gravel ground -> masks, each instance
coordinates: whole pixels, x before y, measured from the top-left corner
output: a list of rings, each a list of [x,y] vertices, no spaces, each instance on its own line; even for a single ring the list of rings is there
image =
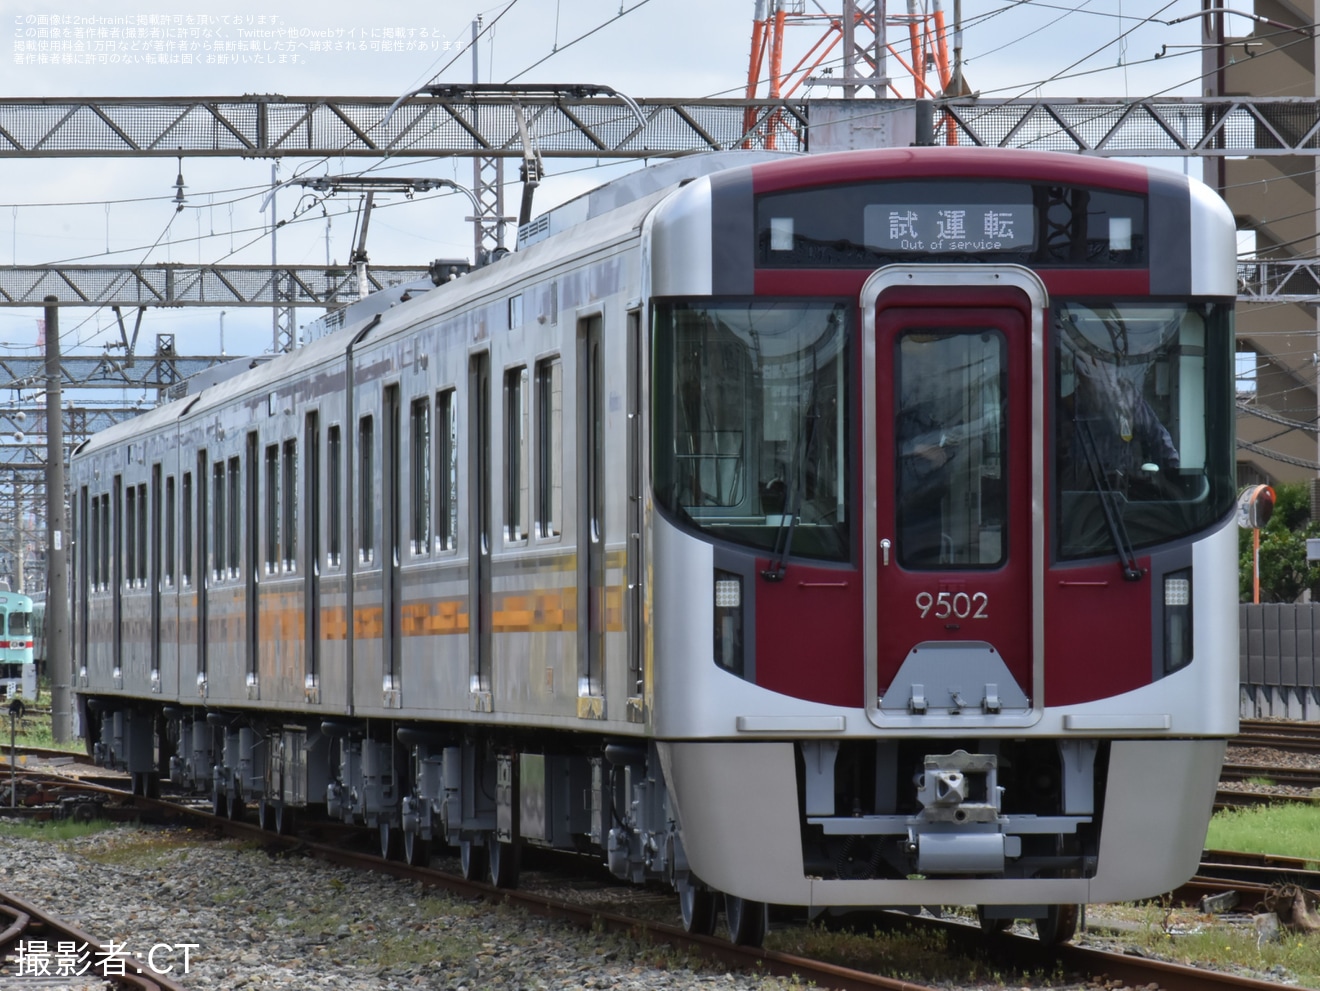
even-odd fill
[[[1225,762],[1247,764],[1283,768],[1310,769],[1320,769],[1320,754],[1312,753],[1301,753],[1267,748],[1230,745],[1226,753]]]
[[[185,832],[125,828],[65,843],[6,839],[0,846],[0,889],[42,906],[98,938],[123,943],[139,967],[156,944],[170,944],[175,950],[157,949],[153,960],[161,969],[173,962],[172,978],[193,989],[272,991],[319,988],[352,991],[407,989],[611,989],[615,991],[655,991],[678,988],[742,991],[783,985],[750,976],[689,969],[676,960],[671,967],[642,964],[624,942],[506,909],[471,903],[391,878],[340,868],[304,858],[280,858],[234,842],[197,842]],[[25,981],[11,959],[0,968],[0,987],[22,989]],[[180,944],[193,943],[185,976]],[[646,953],[660,962],[661,950]]]
[[[1224,762],[1259,766],[1265,768],[1308,770],[1320,770],[1320,754],[1300,753],[1257,747],[1229,746]],[[1263,794],[1265,793],[1313,797],[1313,789],[1284,783],[1273,783],[1265,785],[1242,781],[1230,781],[1219,784],[1222,790]],[[1268,771],[1263,770],[1261,776],[1268,779]]]
[[[424,889],[420,885],[298,857],[274,856],[250,843],[217,840],[189,830],[124,827],[61,843],[6,837],[0,844],[0,889],[44,907],[101,940],[112,940],[132,956],[129,965],[146,968],[148,953],[159,969],[174,964],[171,976],[189,989],[263,991],[322,988],[346,991],[421,989],[480,991],[564,989],[745,991],[802,987],[749,974],[732,974],[683,959],[663,948],[641,948],[625,940]],[[1009,989],[1047,987],[1055,991],[1116,991],[1123,985],[1099,981],[1072,982],[1055,973],[1038,979],[1010,978]],[[86,983],[48,984],[20,971],[12,959],[0,963],[0,988],[86,990],[99,985]],[[1095,927],[1085,941],[1123,951],[1124,936],[1106,923],[1106,911],[1092,907],[1088,917]],[[938,985],[948,991],[983,991],[1006,988],[997,980],[962,984],[945,980]],[[620,898],[617,888],[578,895],[593,900]],[[661,898],[643,893],[640,899],[654,902],[647,914],[665,913]],[[905,976],[916,980],[925,967],[913,959]],[[1281,969],[1261,976],[1287,981]],[[192,944],[184,974],[183,944]]]

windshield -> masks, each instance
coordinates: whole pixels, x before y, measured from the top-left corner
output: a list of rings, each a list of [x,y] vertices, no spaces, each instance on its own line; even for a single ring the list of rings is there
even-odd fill
[[[1211,304],[1165,303],[1061,303],[1054,306],[1056,425],[1057,557],[1072,558],[1121,553],[1115,538],[1139,547],[1195,533],[1217,522],[1230,510],[1234,498],[1233,401],[1233,334],[1230,308]]]
[[[826,301],[768,301],[718,302],[704,301],[656,303],[654,343],[654,473],[657,501],[685,522],[714,536],[770,551],[791,537],[788,554],[837,560],[849,557],[847,439],[848,318],[846,304]]]
[[[12,635],[27,635],[30,631],[30,627],[31,613],[25,612],[14,612],[9,614],[8,621],[8,632]]]

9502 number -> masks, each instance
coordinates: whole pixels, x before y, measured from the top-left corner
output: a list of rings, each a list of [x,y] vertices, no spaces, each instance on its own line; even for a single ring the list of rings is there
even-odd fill
[[[926,591],[920,591],[915,598],[915,603],[923,619],[929,616],[938,619],[988,619],[988,594],[984,592],[951,592],[943,591],[936,594]]]

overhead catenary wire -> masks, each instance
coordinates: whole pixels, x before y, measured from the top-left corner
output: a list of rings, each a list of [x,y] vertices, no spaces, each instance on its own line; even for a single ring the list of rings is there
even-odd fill
[[[1096,11],[1087,9],[1090,0],[1086,2],[1073,7],[1067,7],[1055,4],[1032,3],[1027,0],[1020,0],[1020,2],[1006,4],[998,8],[983,15],[978,15],[980,23],[987,23],[991,18],[997,17],[1021,7],[1029,6],[1041,9],[1061,11],[1063,16],[1074,15],[1112,17],[1118,16],[1105,11]],[[506,15],[517,4],[518,0],[513,0],[513,2],[490,8],[493,10],[498,10],[498,14],[489,26],[493,27],[495,22]],[[452,56],[445,65],[441,67],[440,71],[434,75],[438,76],[449,66],[455,63],[463,55],[466,47]],[[587,32],[590,34],[611,23],[630,11],[621,9],[620,13],[594,28],[592,32]],[[368,174],[379,169],[389,167],[382,163],[377,163],[364,171]],[[311,171],[315,166],[308,164],[304,164],[298,168],[298,172],[304,174]],[[1060,73],[1056,73],[1046,79],[1030,84],[1032,86],[1037,86],[1059,77]],[[1112,71],[1113,66],[1107,66],[1102,69],[1092,71]],[[968,26],[977,24],[978,18],[972,18]],[[567,46],[556,45],[556,49],[560,51],[564,50]],[[572,44],[579,40],[587,35],[583,35],[568,44]],[[979,58],[984,58],[984,55],[980,55]],[[642,4],[637,4],[633,9]],[[94,256],[84,256],[87,257],[96,257]],[[1106,44],[1112,44],[1111,41]]]
[[[1320,426],[1315,419],[1308,421],[1301,421],[1286,417],[1272,411],[1255,406],[1248,402],[1239,400],[1236,407],[1240,412],[1287,427],[1291,430],[1299,430],[1311,433],[1320,433]]]
[[[1313,471],[1320,471],[1320,462],[1294,457],[1266,447],[1258,443],[1238,438],[1235,443],[1238,449],[1251,451],[1272,460]]]
[[[1107,16],[1112,17],[1113,15],[1103,11],[1091,11],[1085,9],[1086,3],[1072,8],[1061,7],[1056,4],[1047,4],[1033,3],[1032,6],[1055,10],[1062,10],[1065,15],[1073,13],[1080,13],[1088,15]],[[1020,2],[1008,4],[984,15],[980,15],[980,19],[982,23],[994,17],[1013,10],[1020,7],[1028,5],[1028,0],[1020,0]],[[497,21],[513,8],[519,0],[513,0],[513,2],[502,6],[495,20]],[[628,10],[621,10],[621,13],[600,25],[596,30],[610,23],[639,6],[639,4]],[[310,171],[315,166],[308,164],[304,164],[297,170],[301,174],[305,174]],[[462,55],[461,51],[453,56],[441,71],[454,63]],[[1037,86],[1048,80],[1043,80],[1026,85]],[[371,167],[367,172],[383,167],[379,164]],[[972,17],[970,24],[975,24],[977,19]],[[1102,71],[1110,71],[1110,67],[1105,67]],[[1056,73],[1050,79],[1056,78],[1060,74]],[[564,46],[560,46],[559,50],[563,50]],[[495,22],[493,20],[490,26],[493,26]]]
[[[531,64],[505,81],[511,83],[539,66],[553,57],[620,20],[650,2],[650,0],[639,0],[633,6],[625,9],[621,6],[617,14],[588,31],[561,46],[556,43],[549,54]]]

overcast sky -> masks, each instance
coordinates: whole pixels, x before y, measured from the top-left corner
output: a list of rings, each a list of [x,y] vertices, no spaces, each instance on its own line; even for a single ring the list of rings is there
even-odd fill
[[[471,24],[477,14],[494,26],[477,46],[482,80],[599,83],[636,97],[738,96],[745,86],[754,0],[524,0],[486,5],[462,0],[357,2],[169,0],[73,0],[53,3],[10,0],[4,14],[9,47],[0,69],[0,93],[24,97],[281,94],[288,96],[394,96],[429,82],[471,82]],[[271,249],[259,208],[271,180],[271,161],[183,159],[188,207],[176,213],[173,197],[177,160],[6,159],[0,205],[0,264],[192,262],[270,263]],[[1200,9],[1200,0],[1053,0],[1049,2],[963,0],[965,75],[972,88],[994,97],[1198,95],[1199,51],[1198,23],[1166,24]],[[372,217],[368,251],[378,264],[424,264],[433,258],[468,256],[473,245],[465,198],[431,193],[408,202],[389,196]],[[295,218],[301,191],[280,194],[279,262],[286,264],[344,263],[350,254],[358,197],[341,196]],[[215,353],[219,348],[220,313],[210,310],[148,311],[141,334],[149,351],[157,333],[173,333],[183,354]],[[548,180],[538,195],[541,209],[606,180],[629,166],[547,158]],[[230,354],[270,348],[270,313],[232,310],[225,316],[226,349]],[[35,354],[37,311],[0,308],[0,353]],[[103,342],[112,316],[87,309],[66,309],[61,316],[66,351]],[[410,160],[398,163],[396,174],[446,177],[470,185],[471,160]],[[278,176],[344,174],[372,167],[371,159],[283,161]],[[822,32],[805,25],[789,31],[784,63],[792,66]],[[1251,22],[1234,17],[1229,30],[1247,34]],[[274,45],[297,36],[299,48],[289,53]],[[907,32],[891,26],[889,40],[899,47]],[[268,32],[264,51],[251,50],[260,37],[242,32]],[[841,0],[818,0],[825,9],[838,10]],[[903,0],[888,0],[891,13],[905,9]],[[954,1],[945,0],[946,17],[952,25]],[[517,205],[518,189],[509,188],[510,210]]]

